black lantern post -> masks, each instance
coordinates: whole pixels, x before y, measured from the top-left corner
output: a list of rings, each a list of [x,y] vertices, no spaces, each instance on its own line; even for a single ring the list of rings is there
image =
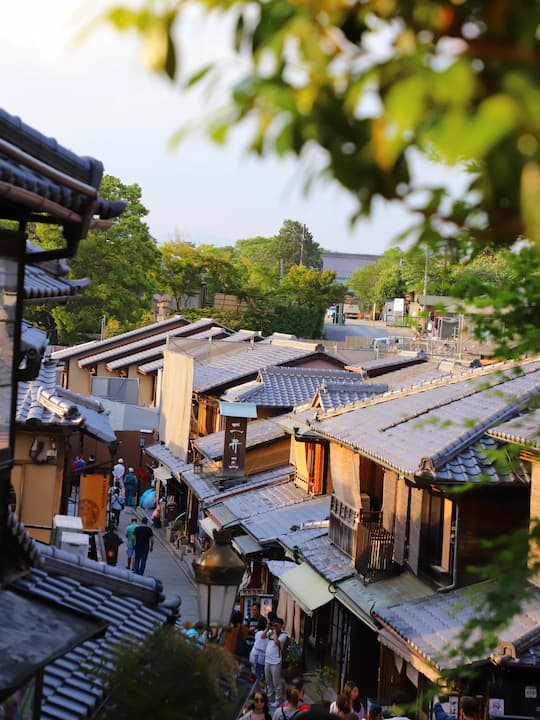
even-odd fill
[[[208,628],[215,627],[223,627],[229,623],[239,586],[245,571],[245,564],[230,546],[230,533],[223,531],[214,531],[214,543],[210,549],[202,553],[200,557],[193,560],[193,565],[198,592],[199,610],[200,618],[205,621]]]

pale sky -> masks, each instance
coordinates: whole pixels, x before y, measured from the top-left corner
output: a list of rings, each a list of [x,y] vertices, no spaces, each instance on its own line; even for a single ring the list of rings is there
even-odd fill
[[[401,207],[380,204],[370,222],[360,222],[351,231],[348,220],[356,208],[351,198],[335,185],[321,184],[304,197],[302,167],[294,160],[256,159],[245,155],[239,136],[222,148],[194,136],[172,152],[167,142],[186,119],[193,120],[203,116],[209,99],[183,98],[173,85],[148,72],[139,61],[136,40],[101,26],[83,42],[74,40],[83,25],[100,10],[113,4],[108,0],[21,0],[0,5],[0,92],[2,108],[81,155],[92,155],[104,163],[106,171],[127,183],[137,182],[141,187],[151,233],[161,243],[177,234],[193,243],[233,244],[237,239],[277,234],[285,218],[304,222],[322,248],[337,251],[379,254],[390,246],[392,238],[411,222]],[[195,67],[214,58],[228,62],[224,29],[217,23],[207,23],[202,27],[195,24],[182,29],[189,55],[181,57],[184,66]]]

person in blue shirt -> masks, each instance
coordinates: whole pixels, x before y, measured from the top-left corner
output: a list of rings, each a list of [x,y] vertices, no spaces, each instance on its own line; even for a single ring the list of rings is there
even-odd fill
[[[462,720],[476,720],[477,703],[474,697],[467,696],[462,696],[460,702],[460,711],[459,718]],[[438,697],[434,697],[433,712],[435,720],[456,720],[455,716],[452,716],[446,713],[440,702]]]

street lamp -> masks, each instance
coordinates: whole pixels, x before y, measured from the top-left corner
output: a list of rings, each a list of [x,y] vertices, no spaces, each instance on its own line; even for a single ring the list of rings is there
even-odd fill
[[[229,624],[239,586],[245,571],[245,564],[230,546],[230,533],[226,531],[214,531],[214,543],[211,548],[203,553],[192,562],[197,586],[200,618],[205,618],[207,627],[222,627]]]

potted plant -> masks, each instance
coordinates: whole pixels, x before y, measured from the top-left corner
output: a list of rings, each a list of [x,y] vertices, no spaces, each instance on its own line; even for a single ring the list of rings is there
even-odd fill
[[[283,671],[283,676],[286,681],[289,681],[302,675],[304,670],[303,655],[303,639],[299,639],[297,643],[294,639],[289,639],[282,663]]]

